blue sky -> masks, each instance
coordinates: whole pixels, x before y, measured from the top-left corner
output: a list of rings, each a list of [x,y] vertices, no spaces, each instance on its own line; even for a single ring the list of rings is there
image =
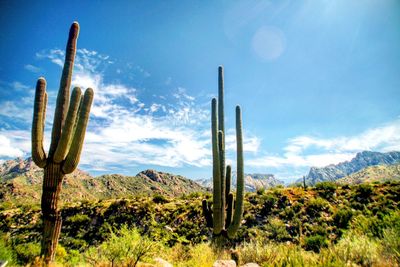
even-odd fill
[[[148,168],[180,174],[193,178],[211,177],[210,100],[217,92],[217,67],[222,64],[225,68],[226,114],[228,156],[235,166],[234,111],[236,103],[242,106],[245,141],[245,172],[273,173],[279,178],[288,181],[306,174],[311,166],[322,166],[350,159],[361,150],[387,151],[400,150],[400,2],[395,0],[335,1],[251,1],[104,1],[96,3],[87,1],[44,2],[4,1],[0,2],[0,160],[30,156],[30,132],[35,81],[43,75],[48,83],[49,101],[45,136],[49,138],[69,25],[76,20],[81,28],[73,80],[73,85],[95,88],[95,98],[82,156],[79,167],[95,175],[106,173],[134,174]]]

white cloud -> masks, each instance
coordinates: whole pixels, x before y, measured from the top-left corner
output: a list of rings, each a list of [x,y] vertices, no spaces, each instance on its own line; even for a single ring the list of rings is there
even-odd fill
[[[285,152],[283,156],[270,155],[246,161],[248,165],[256,167],[272,167],[277,168],[286,166],[297,167],[321,167],[349,160],[354,157],[357,152],[368,150],[386,152],[400,150],[400,120],[396,120],[382,126],[369,129],[357,135],[347,137],[343,136],[332,138],[318,138],[310,136],[300,136],[292,138],[288,141],[288,145],[284,148]]]
[[[5,101],[1,103],[0,108],[0,115],[5,116],[10,118],[14,118],[22,120],[26,122],[28,122],[32,120],[32,116],[33,110],[29,110],[24,106],[17,106],[15,102],[13,101]]]
[[[36,73],[40,72],[41,70],[40,68],[30,64],[26,64],[24,67],[25,69],[31,72]]]
[[[30,149],[31,144],[30,141],[30,133],[26,131],[0,131],[0,157],[11,158],[17,157],[21,157],[25,156]]]

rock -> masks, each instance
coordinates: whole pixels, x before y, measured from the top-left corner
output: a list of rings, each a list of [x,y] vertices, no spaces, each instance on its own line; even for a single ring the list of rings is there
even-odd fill
[[[246,263],[245,265],[239,266],[242,267],[261,267],[256,263]]]
[[[161,267],[173,267],[173,265],[165,260],[161,258],[157,257],[158,258],[154,258],[155,263],[156,261],[156,266]]]
[[[212,267],[235,267],[237,266],[235,261],[231,260],[218,260],[216,261],[215,261]]]

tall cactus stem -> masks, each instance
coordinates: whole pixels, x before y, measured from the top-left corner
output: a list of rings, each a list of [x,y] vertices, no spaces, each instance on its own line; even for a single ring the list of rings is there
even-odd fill
[[[76,45],[79,29],[79,23],[75,22],[71,25],[66,51],[65,61],[57,99],[50,148],[47,158],[43,148],[43,139],[47,99],[46,86],[46,82],[44,78],[40,78],[37,82],[35,98],[32,128],[32,157],[34,162],[40,167],[44,169],[44,175],[42,191],[41,206],[43,218],[43,234],[41,246],[41,253],[47,266],[52,260],[53,262],[61,229],[62,219],[58,206],[62,184],[65,175],[71,172],[77,167],[81,152],[89,116],[90,109],[93,99],[93,90],[89,88],[86,90],[83,99],[80,88],[75,88],[72,93],[70,102],[69,88],[71,83],[71,78],[76,50]]]
[[[234,237],[240,225],[243,212],[244,182],[243,159],[243,148],[242,125],[240,106],[236,106],[236,128],[237,150],[237,179],[236,202],[231,191],[231,165],[225,166],[225,149],[224,104],[224,92],[223,69],[221,65],[218,70],[218,101],[213,97],[211,105],[211,127],[213,166],[213,204],[212,208],[207,205],[207,201],[203,200],[202,206],[204,215],[208,226],[213,228],[213,240],[218,245],[223,243],[219,242],[227,237],[230,238]]]
[[[221,186],[220,163],[219,156],[218,133],[217,101],[214,97],[212,100],[212,143],[213,165],[213,226],[213,230],[214,234],[219,235],[223,228],[223,223],[221,211],[222,207],[221,198],[222,194],[221,190]]]
[[[49,154],[49,158],[52,158],[57,148],[61,135],[62,129],[64,125],[68,109],[69,103],[69,94],[73,68],[76,51],[77,40],[79,33],[79,24],[75,21],[71,26],[68,40],[66,48],[66,52],[64,65],[60,82],[60,86],[57,98],[56,107],[53,124],[52,137]]]

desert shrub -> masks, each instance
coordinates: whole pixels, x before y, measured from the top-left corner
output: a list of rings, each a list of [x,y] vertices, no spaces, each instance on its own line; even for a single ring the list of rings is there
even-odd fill
[[[291,209],[293,208],[289,206],[287,207],[279,214],[281,218],[288,220],[292,219],[294,217],[295,213],[293,209]]]
[[[264,203],[261,210],[261,214],[265,216],[269,215],[274,207],[278,200],[279,199],[275,196],[271,194],[266,194],[268,195],[263,196]]]
[[[371,185],[366,183],[364,183],[357,186],[356,191],[355,198],[358,202],[365,203],[369,202],[370,198],[371,197],[373,193],[373,189]]]
[[[203,267],[204,266],[212,266],[215,260],[220,259],[218,251],[214,250],[208,243],[201,243],[190,247],[189,252],[189,260],[187,260],[183,266]],[[229,258],[227,254],[226,256],[224,257]]]
[[[325,199],[318,197],[319,198],[311,199],[309,202],[307,208],[307,213],[311,215],[312,217],[316,217],[321,212],[330,210],[329,209],[329,204]]]
[[[351,209],[345,208],[344,209],[340,209],[334,214],[333,218],[335,225],[339,228],[345,229],[348,228],[349,224],[350,221],[353,215],[353,211],[352,213]]]
[[[315,187],[319,195],[327,199],[331,199],[333,196],[336,190],[337,186],[334,182],[327,181],[325,182],[321,182],[316,184]]]
[[[84,224],[90,222],[91,220],[88,215],[84,214],[75,214],[75,215],[68,217],[66,221],[69,223],[74,224]]]
[[[69,250],[67,254],[64,258],[65,266],[76,266],[82,261],[81,256],[78,250],[72,249],[70,250]]]
[[[290,235],[288,233],[286,229],[286,224],[285,226],[284,222],[279,219],[275,218],[272,218],[266,226],[266,230],[268,233],[268,237],[273,240],[278,241],[285,241],[290,239]]]
[[[383,230],[383,237],[381,241],[385,253],[388,257],[393,258],[399,265],[400,263],[400,227],[391,227],[393,228],[388,228]]]
[[[34,261],[36,257],[40,256],[40,243],[29,242],[28,243],[24,243],[20,244],[14,246],[14,250],[16,254],[17,260],[19,263],[23,264],[30,263]]]
[[[381,249],[377,242],[374,241],[364,235],[360,235],[351,231],[337,243],[334,249],[337,256],[338,257],[345,262],[348,262],[358,264],[362,266],[372,266],[378,262],[379,254]]]
[[[164,196],[159,194],[155,194],[153,197],[153,202],[157,204],[162,204],[167,203],[169,202],[167,198]]]
[[[250,243],[245,243],[241,245],[238,249],[240,257],[240,262],[243,264],[251,262],[258,263],[256,264],[270,263],[274,262],[278,256],[276,250],[277,245],[272,243],[265,243],[265,244],[258,242],[248,242]]]
[[[306,250],[311,250],[315,252],[319,252],[321,248],[329,246],[328,245],[328,241],[326,237],[321,235],[311,235],[313,236],[305,237],[304,240],[304,246]]]
[[[257,195],[263,195],[265,192],[265,187],[261,186],[262,187],[258,187],[256,191]]]
[[[116,232],[112,231],[109,239],[104,242],[97,248],[91,248],[87,251],[85,256],[88,260],[96,265],[102,262],[108,262],[112,265],[119,265],[136,266],[140,260],[147,260],[154,255],[158,245],[154,242],[143,236],[134,228],[130,229],[125,225],[123,225],[120,230]]]
[[[7,237],[0,232],[0,259],[6,261],[7,261],[11,264],[14,260],[14,258],[15,256],[11,246]]]

